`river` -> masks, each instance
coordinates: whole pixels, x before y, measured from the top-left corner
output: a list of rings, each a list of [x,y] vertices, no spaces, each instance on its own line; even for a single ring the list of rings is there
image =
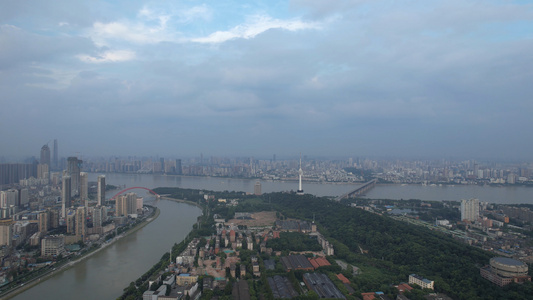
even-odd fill
[[[198,216],[201,215],[201,209],[192,205],[165,200],[161,200],[156,203],[161,212],[160,216],[151,223],[139,230],[119,240],[113,244],[83,261],[11,299],[115,299],[122,294],[122,290],[151,268],[158,261],[164,253],[169,251],[174,243],[179,242],[189,233]]]
[[[415,199],[439,201],[444,200],[452,200],[459,201],[463,199],[476,198],[484,202],[504,204],[513,204],[526,203],[533,204],[533,188],[521,186],[505,186],[499,187],[471,185],[460,185],[424,186],[419,184],[415,185],[378,185],[367,193],[366,197],[370,198],[393,199]],[[137,174],[124,174],[112,173],[106,175],[106,182],[115,185],[124,185],[128,187],[140,186],[149,188],[162,187],[174,187],[220,191],[241,191],[253,193],[256,180],[250,179],[243,179],[212,177],[196,177],[165,175]],[[340,196],[357,188],[360,184],[345,184],[304,182],[303,186],[304,192],[319,196]],[[263,193],[297,190],[299,184],[295,181],[272,181],[260,180]],[[89,180],[96,181],[97,174],[89,174]]]
[[[121,295],[123,289],[149,269],[176,242],[180,242],[190,230],[192,225],[201,213],[199,208],[187,204],[161,200],[157,204],[161,211],[160,217],[140,230],[120,240],[114,244],[63,272],[62,272],[12,299],[72,299],[74,294],[84,299],[114,299]],[[398,185],[378,185],[367,193],[367,198],[400,199],[443,200],[459,200],[474,197],[486,202],[503,204],[520,203],[533,203],[533,189],[525,187],[497,187],[468,185],[444,186]],[[139,186],[148,188],[165,187],[175,187],[221,191],[236,191],[253,192],[256,180],[209,177],[194,177],[139,174],[105,174],[107,184],[131,187]],[[304,192],[320,196],[339,196],[357,188],[357,184],[303,183]],[[296,190],[298,182],[272,181],[260,180],[263,193]],[[95,181],[99,174],[89,173],[89,181]],[[105,197],[110,198],[119,191],[110,191]],[[144,196],[146,191],[136,191]],[[146,201],[152,196],[146,195]]]

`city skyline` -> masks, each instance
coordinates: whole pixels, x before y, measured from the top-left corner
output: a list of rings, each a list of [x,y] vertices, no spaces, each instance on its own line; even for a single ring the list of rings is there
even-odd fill
[[[523,132],[533,125],[530,84],[533,47],[533,5],[520,1],[436,1],[432,2],[338,1],[296,1],[242,2],[195,1],[104,1],[5,3],[0,12],[0,41],[5,47],[0,48],[0,89],[3,95],[0,116],[1,157],[38,156],[38,150],[48,141],[59,140],[60,156],[150,155],[191,157],[199,154],[235,156],[295,156],[301,152],[314,156],[340,157],[375,156],[529,160],[533,143]]]

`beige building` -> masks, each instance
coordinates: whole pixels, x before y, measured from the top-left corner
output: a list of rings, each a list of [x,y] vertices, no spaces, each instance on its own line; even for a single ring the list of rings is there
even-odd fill
[[[76,211],[76,226],[75,231],[77,236],[82,239],[86,237],[86,211],[85,207],[81,206],[83,207],[78,207]]]
[[[199,277],[194,275],[188,274],[178,274],[180,275],[176,277],[176,284],[179,286],[185,286],[193,284],[197,282],[198,278]]]
[[[409,274],[409,284],[416,284],[423,288],[434,289],[434,281],[431,281],[420,276],[415,274],[411,274],[410,276]]]
[[[46,237],[41,240],[41,256],[47,257],[50,256],[56,256],[61,254],[65,251],[64,247],[65,243],[64,236],[60,235],[62,236],[50,236]]]
[[[10,219],[3,219],[5,220],[0,220],[0,246],[4,245],[9,246],[11,246],[12,242],[12,233],[13,221]]]

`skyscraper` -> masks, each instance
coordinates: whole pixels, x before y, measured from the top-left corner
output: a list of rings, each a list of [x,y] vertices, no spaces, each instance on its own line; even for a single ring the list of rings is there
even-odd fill
[[[180,159],[176,159],[176,174],[180,175],[184,174],[182,172],[182,160]]]
[[[102,206],[105,202],[106,198],[105,197],[106,186],[105,179],[105,175],[99,175],[97,181],[97,204],[98,206]]]
[[[479,218],[479,214],[480,208],[478,199],[473,198],[465,201],[464,198],[461,202],[461,220],[475,221]]]
[[[80,200],[83,206],[88,207],[88,174],[85,172],[80,172]]]
[[[62,217],[66,219],[66,214],[67,208],[71,207],[71,177],[69,176],[63,176],[62,181]]]
[[[58,144],[57,139],[54,139],[53,156],[53,169],[55,170],[59,169],[58,152]]]
[[[71,178],[71,195],[74,196],[79,194],[80,178],[80,171],[82,163],[81,159],[79,161],[77,157],[68,157],[68,161],[67,170],[68,174]]]
[[[45,164],[49,166],[50,168],[50,149],[48,145],[46,144],[42,146],[40,154],[40,164]]]

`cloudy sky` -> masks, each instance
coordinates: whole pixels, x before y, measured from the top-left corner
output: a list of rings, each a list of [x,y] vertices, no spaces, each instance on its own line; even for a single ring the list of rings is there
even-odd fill
[[[494,0],[390,1],[375,0],[213,1],[141,1],[1,0],[0,8],[0,156],[38,155],[40,147],[50,140],[58,139],[61,157],[78,153],[85,155],[200,155],[286,155],[355,156],[443,157],[533,159],[533,7],[530,1]]]

